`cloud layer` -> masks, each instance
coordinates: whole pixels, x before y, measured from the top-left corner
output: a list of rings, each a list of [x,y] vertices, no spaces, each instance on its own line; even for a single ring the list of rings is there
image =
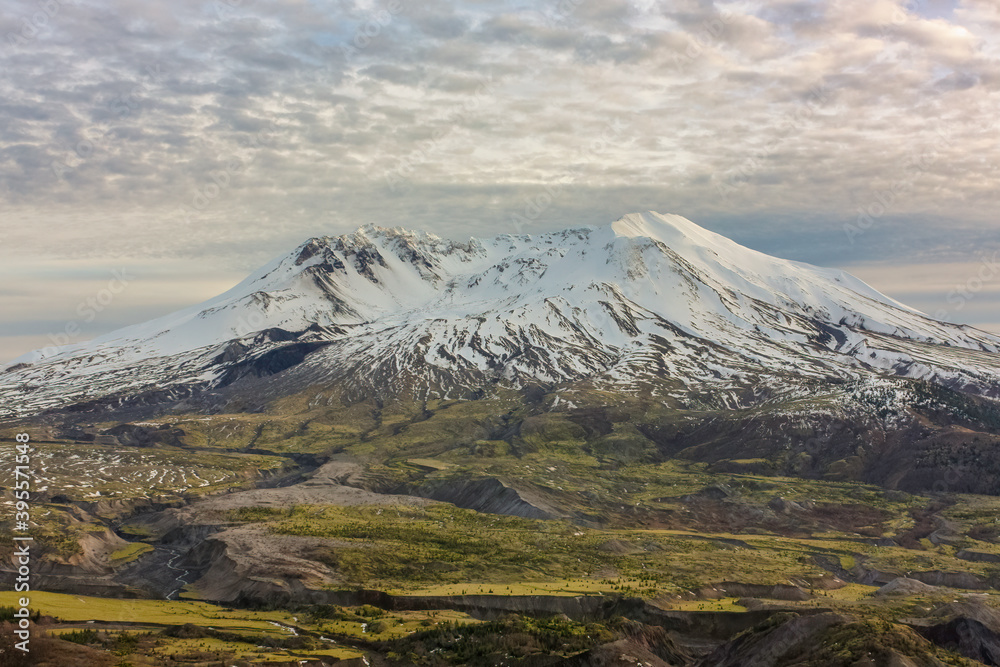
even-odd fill
[[[365,223],[418,227],[458,237],[606,222],[628,211],[652,209],[679,213],[766,251],[825,264],[878,260],[975,262],[972,253],[1000,247],[995,230],[998,176],[997,111],[1000,107],[1000,10],[993,0],[767,0],[758,2],[578,0],[457,2],[401,0],[176,0],[170,3],[133,0],[10,0],[0,10],[0,255],[107,261],[206,258],[233,270],[249,268],[310,235],[340,233]]]

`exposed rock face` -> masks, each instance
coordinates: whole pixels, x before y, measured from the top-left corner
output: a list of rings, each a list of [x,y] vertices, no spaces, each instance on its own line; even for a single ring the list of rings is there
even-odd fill
[[[755,632],[747,633],[720,647],[698,663],[699,667],[773,667],[782,663],[786,657],[802,653],[803,647],[811,645],[822,631],[835,625],[847,623],[849,618],[832,612],[809,616],[802,616],[787,614],[768,622],[772,627],[757,628]]]
[[[884,646],[882,637],[875,636],[870,626],[862,626],[855,618],[829,612],[805,616],[791,613],[777,613],[762,624],[724,644],[696,663],[700,667],[827,667],[832,664],[862,667],[945,667],[933,656],[934,646],[909,629],[899,626],[890,630],[892,645],[908,645],[907,654]],[[867,632],[871,638],[866,644],[859,644],[841,654],[826,653],[834,636],[863,635]]]
[[[875,595],[883,597],[893,595],[905,596],[914,595],[922,595],[932,593],[938,590],[937,587],[926,584],[918,580],[905,577],[898,577],[880,588],[876,591]]]
[[[560,667],[683,667],[689,663],[689,659],[673,646],[661,641],[654,648],[639,639],[624,639],[602,645],[557,663]]]
[[[984,590],[993,588],[996,582],[969,572],[950,572],[935,570],[923,572],[913,572],[909,573],[910,578],[915,579],[929,585],[974,590]]]
[[[931,612],[929,620],[923,620],[914,626],[923,636],[940,646],[987,665],[1000,665],[1000,610],[978,601],[972,602],[959,602],[942,605]]]
[[[965,602],[955,602],[942,605],[932,611],[931,617],[945,619],[962,617],[974,619],[996,632],[1000,632],[1000,609],[990,606],[978,601],[967,601]]]
[[[518,489],[496,478],[486,478],[475,480],[465,480],[418,487],[412,490],[417,495],[444,502],[480,512],[516,516],[535,519],[550,519],[562,516],[561,512],[538,494],[523,488]]]
[[[104,575],[112,573],[111,554],[127,546],[128,542],[120,538],[108,529],[101,531],[82,534],[78,539],[79,551],[67,559],[53,553],[47,554],[46,558],[35,565],[34,573],[45,575],[73,576]]]
[[[703,588],[698,591],[699,598],[716,599],[727,597],[763,598],[776,600],[797,601],[809,600],[811,596],[809,592],[796,585],[778,584],[773,586],[749,584],[734,582],[723,582],[710,588]]]
[[[985,552],[980,552],[964,549],[959,551],[955,555],[957,558],[973,562],[1000,563],[1000,554],[996,554]]]
[[[304,603],[310,589],[318,589],[336,582],[336,573],[329,567],[303,555],[311,549],[328,549],[332,544],[327,540],[289,536],[263,535],[259,526],[249,526],[229,529],[216,534],[188,553],[183,565],[201,571],[201,577],[194,583],[201,597],[214,601],[231,602],[242,599],[266,602],[294,600],[301,594]]]
[[[900,577],[900,573],[886,572],[861,565],[857,565],[849,574],[848,579],[867,585],[885,586],[900,578],[924,584],[932,588],[937,587],[943,587],[973,590],[987,590],[994,587],[997,582],[970,572],[948,572],[937,570],[933,570],[921,572],[908,572],[906,577]]]
[[[964,617],[958,617],[947,622],[926,628],[921,631],[925,637],[939,646],[956,652],[962,655],[990,666],[1000,665],[1000,633],[988,627],[975,619]]]
[[[184,434],[184,430],[177,428],[151,428],[143,426],[130,424],[121,424],[101,432],[102,441],[128,446],[141,447],[149,447],[161,445],[178,446],[182,444],[180,439]],[[89,439],[94,440],[93,435]]]

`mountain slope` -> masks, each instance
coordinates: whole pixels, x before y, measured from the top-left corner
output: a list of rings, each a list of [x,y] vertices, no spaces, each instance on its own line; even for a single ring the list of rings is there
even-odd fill
[[[988,396],[1000,396],[1000,338],[974,329],[938,322],[887,297],[844,272],[778,259],[744,248],[681,217],[648,213],[628,215],[608,226],[566,230],[534,237],[505,235],[457,244],[423,233],[367,227],[341,237],[314,238],[255,272],[239,285],[208,302],[77,345],[61,348],[52,356],[26,355],[0,373],[0,397],[13,416],[113,396],[116,401],[154,389],[160,398],[239,385],[244,378],[276,375],[268,385],[275,396],[331,382],[358,396],[464,397],[480,395],[494,385],[586,383],[590,386],[647,392],[683,407],[695,400],[726,408],[752,404],[763,396],[809,394],[817,383],[859,379],[873,374],[917,378]]]

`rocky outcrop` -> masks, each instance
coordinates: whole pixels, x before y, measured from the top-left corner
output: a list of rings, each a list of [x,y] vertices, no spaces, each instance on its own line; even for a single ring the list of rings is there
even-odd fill
[[[247,526],[225,530],[202,542],[187,553],[181,562],[183,567],[199,571],[201,575],[193,584],[203,599],[225,602],[240,600],[253,600],[268,604],[296,600],[306,603],[312,596],[310,589],[319,590],[336,582],[335,574],[328,566],[302,556],[303,551],[324,543],[320,539],[267,535],[260,526]]]
[[[883,586],[901,578],[912,580],[934,587],[943,587],[973,590],[988,590],[997,586],[999,582],[992,578],[988,578],[969,572],[955,572],[935,570],[902,573],[879,570],[866,565],[860,555],[855,555],[860,562],[850,569],[844,569],[837,559],[824,555],[815,555],[812,560],[842,580],[866,585]]]
[[[1000,633],[990,628],[979,621],[968,617],[958,617],[944,623],[921,629],[921,634],[935,644],[987,665],[993,666],[1000,665]]]
[[[119,444],[124,446],[141,447],[169,446],[176,447],[183,447],[184,430],[164,424],[156,428],[126,423],[123,423],[100,432],[99,441],[109,444]]]
[[[62,557],[54,553],[48,553],[35,566],[35,574],[58,575],[105,575],[113,572],[111,557],[113,553],[130,544],[116,535],[109,529],[96,531],[83,533],[78,539],[78,551],[70,557]]]
[[[944,604],[931,611],[930,618],[945,619],[962,617],[975,619],[996,632],[1000,632],[1000,609],[990,606],[979,601],[965,601]]]
[[[780,584],[771,586],[767,585],[749,584],[734,582],[723,582],[713,586],[700,588],[696,593],[700,598],[709,599],[718,599],[729,597],[764,598],[768,599],[792,601],[803,601],[808,600],[812,597],[809,592],[796,585]]]
[[[955,556],[960,559],[972,562],[1000,563],[1000,554],[967,550],[964,549],[957,552]]]
[[[652,645],[641,637],[624,639],[601,645],[555,664],[560,667],[681,667],[690,664],[690,658],[680,651],[665,638]]]
[[[965,601],[945,604],[934,609],[928,618],[914,619],[910,621],[912,627],[929,640],[942,647],[987,665],[1000,665],[1000,610],[979,601]]]
[[[995,583],[984,577],[968,572],[951,572],[936,570],[908,573],[908,577],[930,585],[973,590],[987,590],[994,587]]]
[[[899,577],[878,589],[875,593],[876,596],[883,597],[896,595],[900,596],[919,595],[924,595],[933,593],[939,590],[937,587],[929,585],[917,580],[904,577]]]
[[[544,499],[541,494],[524,487],[516,487],[495,477],[470,480],[443,480],[422,485],[408,490],[415,495],[443,502],[448,502],[460,507],[486,513],[514,516],[536,519],[551,519],[565,516],[554,505]]]
[[[945,667],[933,656],[934,647],[910,629],[900,626],[877,630],[845,615],[830,612],[810,615],[787,613],[774,614],[763,623],[727,642],[696,663],[697,667],[771,667],[790,665],[801,667],[826,667],[832,664],[856,665],[883,665],[887,667]],[[842,647],[836,657],[823,649],[830,644],[832,633],[867,634],[871,637],[870,641],[850,647]],[[907,646],[906,654],[888,646]]]
[[[725,641],[766,621],[776,614],[774,610],[737,612],[703,611],[693,612],[663,609],[637,598],[611,599],[604,605],[601,611],[603,618],[622,616],[647,625],[655,626],[684,637],[692,637],[704,640]],[[802,610],[803,615],[824,613],[830,610],[822,608]]]
[[[769,619],[763,624],[718,648],[698,663],[699,667],[771,667],[784,657],[794,652],[800,652],[804,646],[810,645],[817,635],[831,626],[848,622],[849,618],[833,613],[824,613],[810,616],[802,616],[791,614],[776,615],[774,619]]]

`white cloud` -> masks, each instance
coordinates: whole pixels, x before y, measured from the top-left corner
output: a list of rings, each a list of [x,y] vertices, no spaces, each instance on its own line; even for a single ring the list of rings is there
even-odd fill
[[[1000,78],[997,4],[988,0],[931,4],[900,0],[611,2],[427,2],[376,0],[142,2],[127,0],[63,2],[29,38],[23,22],[39,11],[36,1],[10,0],[0,13],[0,257],[82,258],[113,264],[116,258],[210,258],[240,271],[312,234],[343,232],[365,222],[423,227],[448,236],[511,231],[510,214],[555,181],[581,185],[539,217],[538,228],[605,221],[631,210],[658,208],[724,227],[739,219],[787,255],[810,254],[815,236],[836,240],[829,263],[868,259],[878,238],[904,256],[952,254],[990,234],[996,202],[1000,145],[995,140]],[[908,185],[861,245],[845,245],[841,228],[900,180]],[[597,152],[590,149],[615,122],[626,128]],[[897,242],[887,232],[904,220],[909,237]],[[402,166],[409,187],[387,187]],[[736,184],[723,198],[719,185]]]

